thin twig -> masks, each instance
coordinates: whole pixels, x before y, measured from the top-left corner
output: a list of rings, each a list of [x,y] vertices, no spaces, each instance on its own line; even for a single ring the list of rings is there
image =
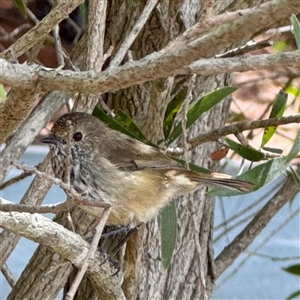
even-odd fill
[[[268,201],[241,233],[233,240],[231,244],[226,247],[219,255],[215,260],[215,278],[218,278],[232,263],[252,242],[256,236],[260,233],[279,210],[299,192],[299,189],[291,179],[289,178],[285,183],[282,188],[278,191],[274,197]]]
[[[273,36],[265,40],[257,42],[250,41],[245,45],[238,48],[233,49],[225,53],[219,54],[221,55],[216,55],[216,58],[224,58],[235,57],[243,55],[252,51],[259,50],[268,47],[272,46],[272,42],[269,40],[274,39],[275,39],[277,35],[273,35]]]
[[[69,198],[64,202],[59,203],[40,206],[37,205],[17,204],[12,203],[0,197],[0,211],[7,212],[17,212],[38,213],[43,214],[47,213],[51,213],[55,214],[61,211],[65,211],[73,207],[84,206],[99,207],[104,209],[109,204],[97,201],[92,201],[88,199],[83,198],[79,195],[80,199],[73,198]]]
[[[245,256],[241,262],[239,262],[238,266],[236,266],[234,270],[222,280],[219,284],[219,286],[223,285],[226,282],[239,271],[244,264],[248,261],[251,256],[255,255],[255,252],[262,248],[270,239],[290,222],[295,216],[299,215],[300,209],[298,209],[290,215],[275,229],[269,234],[267,238],[263,239],[262,241],[254,250],[250,251],[244,251],[245,255]]]
[[[214,229],[215,231],[221,229],[225,224],[229,224],[233,222],[237,219],[242,217],[246,214],[250,212],[249,211],[257,206],[262,203],[263,200],[266,199],[268,193],[264,193],[264,194],[251,204],[244,209],[240,211],[241,212],[235,214],[231,217],[225,221],[215,226]],[[214,237],[214,239],[214,244],[216,241]]]
[[[252,256],[256,256],[258,257],[267,259],[275,262],[278,261],[286,261],[299,260],[300,258],[300,256],[282,257],[276,257],[269,255],[261,253],[254,251],[245,250],[245,254],[246,253]],[[286,224],[283,225],[286,226]]]
[[[82,280],[89,266],[89,262],[94,258],[101,236],[104,227],[109,216],[111,210],[111,206],[109,204],[104,210],[99,221],[95,229],[95,234],[86,257],[85,258],[80,269],[79,270],[74,281],[73,282],[71,287],[66,296],[66,300],[71,300],[73,299],[78,288],[80,283]]]
[[[185,166],[188,170],[189,168],[189,161],[188,152],[187,133],[187,115],[189,104],[191,103],[192,97],[192,91],[193,91],[196,78],[196,74],[195,74],[193,75],[192,75],[188,84],[187,96],[183,104],[183,117],[181,121],[182,127],[182,132],[183,154],[185,162]]]
[[[224,222],[222,222],[224,229],[223,231],[219,236],[223,237],[226,233],[226,236],[225,236],[227,244],[229,244],[229,238],[228,234],[227,234],[229,230],[228,227],[228,222],[226,218],[226,214],[225,210],[224,203],[223,199],[220,198],[220,205],[222,220],[223,218]],[[216,239],[217,238],[214,238],[214,244]]]
[[[84,197],[84,193],[80,194],[75,190],[73,186],[65,183],[61,180],[50,175],[44,172],[39,171],[37,168],[28,166],[24,164],[14,163],[13,165],[18,169],[24,170],[26,172],[30,172],[35,174],[40,177],[48,180],[62,188],[70,199],[67,201],[71,200],[77,202],[74,204],[79,205],[84,205],[105,208],[108,204],[103,202],[90,200],[89,199]],[[69,208],[68,204],[67,204],[60,203],[56,205],[59,207],[59,211],[66,207]],[[54,211],[57,209],[51,206],[50,210]],[[46,205],[45,208],[36,208],[42,210],[44,209],[46,212]],[[66,205],[68,206],[63,206]]]
[[[250,221],[253,217],[253,215],[250,215],[243,218],[243,219],[238,221],[230,226],[225,222],[223,222],[224,229],[218,236],[214,237],[214,243],[218,242],[218,241],[226,235],[226,240],[228,244],[229,242],[229,240],[228,233],[234,229],[248,221]]]
[[[13,288],[16,282],[16,280],[11,272],[8,267],[6,263],[5,263],[2,268],[1,271],[3,274],[5,278],[11,287]]]
[[[26,178],[32,175],[32,173],[28,172],[25,172],[21,173],[21,174],[14,177],[6,181],[2,184],[0,186],[0,190],[2,190],[20,181],[21,181]]]
[[[35,173],[36,175],[40,177],[48,180],[62,188],[66,193],[68,195],[69,195],[74,198],[81,199],[82,199],[82,195],[81,195],[75,191],[75,189],[71,186],[65,183],[61,180],[52,176],[47,174],[47,173],[39,171],[37,168],[28,166],[22,163],[22,164],[17,163],[13,163],[13,164],[16,168],[24,171],[27,172]]]
[[[240,142],[243,146],[247,147],[251,147],[248,140],[246,138],[243,134],[244,133],[238,132],[240,133],[235,134],[236,137]]]
[[[70,178],[72,165],[71,164],[71,154],[72,156],[71,149],[71,141],[73,132],[73,128],[74,126],[71,121],[68,120],[67,123],[67,145],[65,161],[65,170],[64,181],[69,187],[70,185]]]
[[[124,58],[127,52],[133,43],[140,32],[147,21],[151,13],[156,5],[158,1],[159,0],[148,0],[139,18],[135,24],[134,25],[130,33],[125,39],[123,43],[121,45],[116,55],[112,61],[111,62],[108,69],[110,69],[114,67],[119,66],[121,62]]]
[[[1,58],[11,61],[20,56],[36,45],[43,41],[56,24],[58,24],[70,14],[83,0],[74,0],[70,1],[58,1],[56,5],[52,9],[45,17],[44,19],[39,22],[12,45],[0,54]]]
[[[30,21],[31,20],[35,25],[39,23],[39,21],[32,11],[25,5],[25,7],[26,13]]]
[[[65,64],[64,59],[64,53],[59,33],[59,25],[55,25],[52,31],[54,39],[55,44],[56,54],[57,58],[58,66],[63,66]]]
[[[236,134],[248,130],[260,128],[266,128],[271,126],[275,126],[284,125],[292,123],[300,123],[300,115],[296,115],[292,116],[278,118],[274,118],[261,120],[236,123],[217,129],[212,130],[209,132],[201,134],[196,137],[189,140],[190,150],[201,144],[212,141],[217,141],[220,137],[231,134]]]
[[[3,41],[8,41],[15,42],[16,40],[15,36],[16,36],[21,33],[20,32],[24,30],[24,31],[29,29],[30,27],[30,25],[28,24],[22,24],[11,32],[9,34],[1,25],[0,28],[0,33],[2,34],[1,39]]]

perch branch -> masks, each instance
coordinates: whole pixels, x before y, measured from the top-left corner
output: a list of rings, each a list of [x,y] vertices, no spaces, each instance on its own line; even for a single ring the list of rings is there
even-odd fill
[[[59,254],[66,259],[79,268],[80,268],[88,252],[89,246],[87,242],[77,234],[73,233],[62,226],[38,214],[34,214],[11,212],[0,212],[0,226],[17,233],[25,237],[41,244]],[[108,276],[108,274],[114,274],[116,269],[102,256],[97,252],[94,258],[92,256],[88,269],[88,275],[91,280],[109,294],[111,295],[111,299],[125,299],[123,292],[120,286],[120,280],[119,276]]]

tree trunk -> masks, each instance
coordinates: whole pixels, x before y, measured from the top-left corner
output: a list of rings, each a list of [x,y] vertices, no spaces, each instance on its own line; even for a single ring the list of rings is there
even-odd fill
[[[127,299],[207,299],[211,297],[214,281],[212,236],[213,222],[214,200],[205,194],[208,188],[204,187],[194,194],[176,199],[177,219],[177,241],[172,262],[168,269],[164,270],[161,262],[160,217],[155,218],[128,242],[122,266],[124,274],[124,281],[122,286]],[[108,105],[115,110],[121,109],[128,113],[141,128],[148,139],[155,143],[159,143],[163,138],[162,125],[166,107],[179,83],[188,82],[189,78],[170,78],[153,81],[105,95]],[[139,59],[164,47],[186,29],[197,22],[203,13],[201,9],[204,1],[170,1],[164,0],[159,3],[131,48],[133,59]],[[63,286],[72,270],[70,263],[40,246],[23,273],[8,299],[54,299],[58,292]],[[105,53],[112,44],[117,49],[130,31],[144,8],[145,1],[127,0],[108,1],[105,44]],[[229,108],[229,101],[227,100],[205,114],[201,120],[188,133],[188,137],[192,137],[198,134],[223,125]],[[221,75],[208,77],[197,76],[192,95],[195,101],[203,95],[227,84],[227,75]],[[209,158],[209,154],[216,149],[215,143],[208,143],[192,151],[189,157],[190,161],[207,168],[214,171],[216,167]],[[77,209],[72,212],[73,222],[77,223],[76,232],[85,236],[90,235],[96,221]],[[214,16],[221,12],[232,2],[232,10],[238,9],[237,5],[247,6],[243,1],[215,1]],[[97,293],[91,292],[92,286],[87,279],[77,296],[77,299],[93,299],[97,297]],[[66,226],[69,222],[61,214],[55,219]],[[109,296],[98,292],[102,299],[109,299]],[[63,265],[53,269],[58,262]],[[252,0],[251,5],[260,1]],[[212,55],[216,54],[212,48]]]

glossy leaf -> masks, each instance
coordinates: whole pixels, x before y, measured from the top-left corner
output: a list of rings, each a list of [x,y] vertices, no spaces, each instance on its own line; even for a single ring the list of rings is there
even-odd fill
[[[270,160],[265,163],[261,164],[257,166],[237,177],[238,178],[243,180],[248,181],[254,184],[254,187],[251,192],[256,190],[266,185],[275,179],[283,173],[286,169],[288,165],[285,158],[275,158],[277,159]],[[209,195],[223,197],[239,195],[241,194],[241,192],[234,190],[219,188],[214,188],[208,192]]]
[[[192,125],[200,118],[202,114],[210,109],[221,101],[226,97],[234,92],[238,88],[231,86],[227,86],[214,91],[200,98],[189,110],[187,114],[187,129]],[[182,125],[181,121],[175,125],[166,142],[167,145],[169,145],[182,134]]]
[[[263,153],[259,151],[242,145],[228,138],[225,138],[225,140],[229,147],[241,156],[246,159],[252,161],[258,161],[262,160],[265,156],[264,153]]]
[[[283,268],[283,270],[294,275],[296,275],[300,276],[300,264],[294,264],[296,265],[292,265],[286,268]]]
[[[298,98],[300,98],[300,89],[297,88],[293,86],[290,85],[284,89],[285,92],[293,95]]]
[[[175,118],[181,106],[186,98],[187,94],[187,88],[184,88],[177,94],[175,96],[170,102],[167,107],[165,114],[163,128],[164,132],[165,140],[167,140],[171,130],[174,123]]]
[[[142,140],[139,137],[132,132],[131,132],[117,121],[116,119],[111,117],[97,107],[96,107],[93,112],[94,117],[95,116],[110,127],[111,128],[118,131],[123,133],[134,138],[138,140]]]
[[[23,2],[22,0],[14,0],[15,3],[18,8],[18,9],[22,15],[26,18],[27,18],[27,14],[26,7]]]
[[[293,293],[289,296],[288,296],[287,300],[295,299],[295,298],[299,299],[298,295],[299,297],[300,295],[300,290],[297,291]]]
[[[289,163],[293,158],[297,156],[300,151],[300,130],[298,130],[298,132],[294,142],[293,146],[290,151],[286,158]]]
[[[237,177],[238,178],[251,182],[256,186],[252,191],[256,190],[266,185],[281,175],[282,175],[289,166],[292,159],[299,153],[300,149],[300,130],[296,137],[292,148],[287,156],[282,157],[273,159],[266,162],[257,166]],[[234,196],[240,194],[240,192],[233,190],[218,188],[214,188],[208,192],[209,195],[222,197],[225,196]]]
[[[293,30],[292,30],[295,37],[296,43],[299,50],[300,48],[300,26],[299,22],[297,18],[294,14],[292,14],[291,19],[291,23],[293,27]]]
[[[283,91],[281,90],[276,96],[273,105],[269,118],[278,118],[282,116],[284,112],[286,106],[287,98],[287,94]],[[270,127],[265,128],[262,140],[261,147],[262,147],[269,141],[276,131],[276,129],[277,127],[272,126]]]
[[[163,267],[166,268],[170,265],[173,256],[174,248],[175,250],[177,231],[177,218],[175,204],[173,199],[162,211],[161,214],[161,243],[162,261]]]
[[[126,129],[130,132],[137,136],[139,140],[144,141],[146,141],[146,139],[143,134],[139,128],[134,122],[126,113],[119,109],[114,119],[119,123]]]

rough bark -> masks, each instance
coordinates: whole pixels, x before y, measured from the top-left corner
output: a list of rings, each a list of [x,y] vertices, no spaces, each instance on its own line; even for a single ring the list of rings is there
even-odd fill
[[[207,299],[211,296],[214,278],[212,235],[214,201],[205,195],[205,188],[191,196],[182,197],[176,201],[178,216],[178,233],[177,242],[172,264],[167,270],[163,269],[161,262],[160,245],[160,221],[159,217],[153,220],[128,243],[124,256],[123,268],[119,276],[126,299]],[[159,142],[163,139],[162,124],[167,103],[175,89],[182,80],[187,78],[170,78],[160,79],[104,95],[108,105],[115,110],[120,108],[129,113],[141,128],[149,140],[155,143]],[[195,24],[203,13],[201,5],[207,5],[208,1],[160,1],[141,32],[130,49],[134,59],[140,59],[147,55],[162,49],[182,33],[186,28]],[[37,250],[15,286],[8,299],[53,299],[64,284],[71,273],[73,267],[63,259],[41,245]],[[144,1],[126,1],[117,0],[108,2],[104,54],[112,44],[117,50],[139,17],[144,6]],[[208,112],[197,125],[189,131],[188,137],[192,138],[200,133],[221,127],[228,111],[228,100]],[[195,99],[204,94],[228,83],[226,75],[217,75],[208,77],[202,76],[197,77],[193,95]],[[71,211],[73,221],[76,225],[76,232],[83,236],[90,235],[95,225],[95,220],[78,209]],[[217,167],[209,161],[208,156],[214,149],[214,143],[208,143],[203,146],[193,150],[189,160],[213,170]],[[112,299],[112,295],[103,290],[92,291],[93,286],[87,278],[78,292],[77,299]],[[214,14],[225,12],[228,5],[232,10],[255,5],[262,1],[215,1]],[[55,220],[67,227],[68,221],[64,214],[59,214]],[[243,37],[246,41],[255,33],[250,32]]]

